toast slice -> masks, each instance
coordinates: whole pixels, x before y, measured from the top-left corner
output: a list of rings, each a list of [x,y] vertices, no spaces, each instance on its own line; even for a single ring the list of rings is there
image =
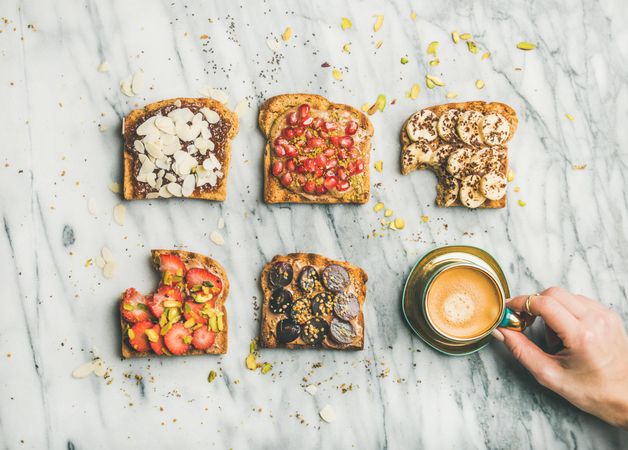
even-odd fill
[[[373,127],[366,115],[351,106],[333,103],[320,95],[308,94],[285,94],[270,98],[262,104],[259,114],[259,126],[267,140],[264,152],[264,198],[266,203],[322,203],[327,204],[350,203],[362,204],[368,202],[370,194],[370,172],[369,165]]]
[[[159,250],[151,250],[153,265],[161,274],[161,281],[158,289],[154,294],[144,297],[132,288],[125,291],[120,302],[121,352],[123,358],[128,358],[170,355],[182,356],[210,354],[226,354],[228,349],[228,323],[225,305],[229,292],[229,280],[223,267],[212,258],[196,253],[178,250]],[[196,348],[197,341],[193,338],[185,352],[178,354],[169,350],[166,333],[161,332],[168,327],[171,331],[174,326],[187,329],[191,337],[196,337],[195,333],[200,328],[207,329],[203,337],[214,341],[206,348]],[[149,347],[144,351],[137,351],[131,344],[131,337],[138,338],[134,333],[128,334],[132,326],[146,322],[152,324],[159,337],[158,342],[151,343],[149,338]],[[204,280],[201,289],[189,287],[191,282],[210,279],[213,283]],[[183,267],[183,275],[177,275],[178,267]],[[156,353],[155,347],[164,349],[162,354]],[[181,304],[179,306],[166,306],[175,304],[167,301]],[[168,287],[174,288],[176,292],[168,291]],[[133,297],[132,301],[129,296],[129,291]],[[211,289],[218,290],[212,294]],[[210,272],[209,277],[204,271]],[[214,284],[214,288],[208,286]]]
[[[131,111],[123,122],[124,150],[124,173],[123,186],[124,198],[128,200],[182,197],[221,201],[226,200],[228,176],[231,156],[231,141],[238,134],[238,116],[218,101],[208,98],[175,98],[148,104],[144,108]]]
[[[363,306],[366,296],[368,275],[360,268],[343,261],[335,261],[320,255],[308,253],[294,253],[286,255],[277,255],[262,269],[260,281],[263,296],[260,331],[260,346],[267,348],[286,348],[290,349],[319,348],[339,350],[361,350],[364,346],[364,321]]]
[[[400,136],[402,146],[401,157],[401,172],[405,175],[417,169],[428,169],[435,173],[438,181],[436,204],[441,207],[460,206],[491,209],[506,207],[506,188],[508,168],[508,142],[514,137],[518,124],[517,115],[513,108],[505,104],[495,102],[471,101],[473,102],[452,103],[425,108],[412,115],[403,125]]]

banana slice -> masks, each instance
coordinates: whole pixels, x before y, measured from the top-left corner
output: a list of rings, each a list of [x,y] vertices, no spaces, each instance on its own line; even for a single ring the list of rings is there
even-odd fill
[[[483,175],[489,172],[501,172],[501,164],[499,154],[496,148],[488,147],[484,147],[474,152],[473,156],[470,159],[467,167],[469,173]]]
[[[447,165],[446,169],[449,174],[456,178],[462,178],[467,171],[467,167],[471,158],[471,150],[467,147],[459,147],[451,153],[447,161]]]
[[[457,124],[457,128],[456,128],[458,135],[462,141],[469,145],[481,147],[483,143],[480,133],[480,125],[482,122],[484,116],[481,112],[470,110],[460,113]]]
[[[402,173],[406,174],[416,169],[422,164],[430,164],[433,155],[433,151],[429,143],[425,140],[421,140],[413,143],[402,149]]]
[[[430,165],[434,167],[442,167],[446,169],[447,161],[451,154],[455,152],[458,148],[457,146],[450,144],[440,144],[433,153],[431,158]]]
[[[460,200],[463,205],[469,208],[476,208],[482,205],[486,199],[480,189],[480,184],[481,178],[477,175],[470,175],[462,179],[460,190]]]
[[[430,110],[425,109],[417,112],[411,116],[406,125],[406,131],[410,140],[415,141],[415,142],[423,139],[429,142],[434,141],[438,136],[437,130],[436,130],[438,119],[436,115]]]
[[[503,115],[496,113],[485,115],[480,127],[481,139],[487,144],[493,146],[502,144],[509,138],[510,132],[510,125],[507,119]]]
[[[441,115],[438,121],[437,127],[437,131],[440,137],[445,141],[450,142],[454,142],[457,140],[456,127],[460,113],[460,111],[456,109],[450,109]]]
[[[442,207],[446,207],[451,206],[455,202],[458,197],[459,191],[459,185],[458,181],[454,178],[448,177],[440,177],[437,186],[437,193],[436,202],[438,206]]]
[[[494,172],[489,172],[481,178],[480,184],[480,188],[481,192],[484,196],[490,200],[498,200],[504,197],[505,193],[506,195],[507,182],[506,178],[500,173]]]

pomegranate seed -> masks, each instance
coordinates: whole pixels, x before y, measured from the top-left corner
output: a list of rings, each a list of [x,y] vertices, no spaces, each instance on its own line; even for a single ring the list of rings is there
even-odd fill
[[[324,185],[318,185],[316,188],[316,193],[321,195],[326,193],[327,191],[327,190]]]
[[[300,136],[304,134],[305,130],[304,127],[300,126],[294,128],[294,132],[296,136]]]
[[[316,165],[313,159],[309,159],[304,162],[304,166],[308,172],[312,173],[316,171]]]
[[[325,171],[325,175],[326,177],[330,177],[334,176],[335,177],[336,175],[333,169],[332,169]]]
[[[275,145],[274,150],[275,148],[275,153],[278,157],[282,157],[286,154],[284,146],[280,145]]]
[[[297,147],[291,144],[288,144],[284,146],[285,151],[285,155],[289,157],[293,157],[297,156],[298,152]]]
[[[315,158],[315,162],[317,166],[321,167],[325,167],[327,162],[327,158],[323,155],[319,155]]]
[[[312,124],[314,119],[310,116],[304,118],[302,118],[300,122],[302,126],[308,126]]]
[[[308,192],[309,193],[314,193],[316,189],[316,186],[314,181],[312,180],[310,180],[306,182],[304,186],[304,191]]]
[[[345,133],[348,135],[353,135],[357,132],[358,126],[357,122],[353,121],[349,121],[351,122],[348,122],[345,128]]]
[[[350,186],[349,182],[345,180],[338,182],[337,186],[336,184],[336,189],[341,192],[346,191]]]
[[[304,165],[300,165],[296,167],[296,172],[300,174],[303,174],[307,172],[306,167]]]
[[[327,139],[329,135],[328,134],[328,133],[322,130],[320,131],[319,132],[319,136],[322,138]]]
[[[296,111],[290,112],[287,116],[286,120],[288,125],[294,126],[295,125],[298,123],[298,116]]]
[[[307,140],[307,147],[311,148],[315,148],[323,146],[325,142],[324,141],[322,138],[316,138],[314,137]]]
[[[284,128],[283,132],[282,133],[283,137],[287,139],[292,139],[294,136],[294,132],[292,128]]]
[[[324,121],[322,118],[318,117],[313,120],[312,127],[318,129],[322,127],[324,123]]]
[[[347,170],[348,170],[350,174],[354,174],[355,168],[355,163],[354,161],[350,161],[347,165]]]
[[[353,144],[353,138],[350,136],[342,136],[339,141],[339,145],[344,148],[348,148],[352,146]]]
[[[324,187],[328,190],[330,190],[332,189],[337,185],[338,181],[336,177],[334,176],[329,176],[325,179],[324,183]]]
[[[337,154],[338,158],[342,160],[346,159],[347,155],[345,150],[343,149],[338,149]]]
[[[280,137],[278,137],[277,139],[276,137],[274,144],[276,145],[280,145],[282,146],[288,144],[288,141]]]
[[[356,160],[355,171],[355,173],[360,173],[364,171],[364,163],[361,159],[357,159],[359,160]]]
[[[332,145],[336,146],[337,148],[339,145],[339,144],[341,136],[334,135],[329,138]]]
[[[333,155],[336,153],[335,149],[331,148],[328,148],[322,153],[327,157],[335,156]]]
[[[338,163],[337,159],[333,158],[328,160],[326,166],[324,166],[328,169],[331,169],[336,167]]]
[[[328,132],[336,130],[338,128],[338,124],[334,122],[325,122],[325,130]]]
[[[290,172],[294,172],[296,168],[296,166],[294,160],[291,159],[287,161],[286,165],[286,169]]]
[[[352,159],[356,159],[359,155],[359,149],[356,147],[351,147],[348,152],[349,157]]]
[[[305,131],[305,135],[306,139],[309,139],[314,137],[314,135],[309,129]]]
[[[283,163],[280,161],[275,161],[272,166],[272,174],[276,176],[280,175],[283,170]]]
[[[317,168],[314,173],[316,178],[319,178],[323,176],[324,172],[322,168]]]
[[[287,187],[291,184],[293,180],[292,175],[288,172],[285,173],[285,174],[281,176],[280,181],[283,186]]]
[[[304,118],[308,116],[310,112],[310,106],[307,104],[303,104],[299,106],[298,110],[301,118]]]
[[[337,177],[341,180],[345,181],[348,177],[347,172],[346,174],[346,169],[342,167],[339,167],[336,172]]]
[[[298,184],[302,186],[306,183],[307,179],[306,178],[304,175],[299,175],[297,178],[297,180]]]

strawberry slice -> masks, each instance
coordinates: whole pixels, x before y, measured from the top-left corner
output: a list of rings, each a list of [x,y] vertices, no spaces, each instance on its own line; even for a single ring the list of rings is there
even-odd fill
[[[183,309],[183,314],[186,320],[193,319],[196,324],[208,324],[208,318],[204,315],[201,314],[201,312],[205,306],[209,303],[209,307],[214,307],[215,302],[212,300],[206,303],[198,303],[194,301],[190,296],[185,302]]]
[[[208,288],[210,293],[215,295],[220,293],[222,290],[222,281],[219,277],[205,269],[197,268],[192,268],[187,273],[186,280],[188,288],[194,291],[200,290],[204,287]]]
[[[160,333],[161,329],[159,324],[153,324],[151,336],[147,334],[150,347],[151,347],[154,353],[160,356],[164,354],[164,345],[163,338]],[[156,341],[155,339],[156,336]]]
[[[164,343],[168,350],[174,355],[181,355],[187,352],[190,346],[192,339],[192,337],[189,330],[185,328],[183,324],[179,322],[174,324],[164,337]]]
[[[153,315],[154,315],[158,320],[164,311],[164,301],[173,301],[182,302],[183,296],[179,288],[178,287],[164,286],[159,287],[157,292],[147,299],[147,305]]]
[[[150,317],[146,303],[146,300],[143,295],[133,288],[129,288],[124,292],[120,306],[121,313],[125,320],[130,323],[136,323],[148,320]]]
[[[163,273],[167,272],[171,274],[183,277],[185,275],[186,269],[184,262],[177,255],[173,254],[160,254],[160,266],[159,270]]]
[[[202,327],[195,330],[193,334],[192,340],[192,344],[196,349],[201,350],[206,350],[211,347],[212,347],[215,341],[216,335],[217,334],[205,327]]]
[[[153,328],[153,323],[149,321],[143,321],[135,324],[133,326],[128,333],[129,342],[132,348],[138,352],[143,353],[148,352],[150,348],[148,338],[146,334],[146,330]]]

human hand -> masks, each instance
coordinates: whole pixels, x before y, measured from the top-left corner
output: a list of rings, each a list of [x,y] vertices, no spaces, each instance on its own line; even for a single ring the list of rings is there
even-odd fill
[[[592,414],[613,425],[628,429],[628,336],[618,315],[595,301],[581,295],[573,294],[561,288],[552,287],[531,298],[529,304],[532,315],[541,317],[545,323],[561,340],[564,348],[554,355],[546,353],[530,340],[523,333],[501,328],[493,335],[503,342],[517,360],[528,369],[540,384],[556,392],[580,409]],[[508,307],[515,311],[524,312],[527,296],[519,296],[510,300]]]

